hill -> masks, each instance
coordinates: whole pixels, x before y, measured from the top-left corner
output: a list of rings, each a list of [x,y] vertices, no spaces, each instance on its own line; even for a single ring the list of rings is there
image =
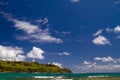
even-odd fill
[[[72,73],[72,71],[66,68],[61,68],[52,64],[42,64],[35,62],[22,62],[8,61],[4,61],[0,60],[0,72],[33,72],[48,73]]]

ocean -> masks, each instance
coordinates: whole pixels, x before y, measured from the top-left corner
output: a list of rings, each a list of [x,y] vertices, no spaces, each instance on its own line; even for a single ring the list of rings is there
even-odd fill
[[[92,77],[120,77],[120,73],[87,73],[73,74],[52,74],[38,73],[0,73],[0,80],[83,80],[79,78],[87,77],[91,78]]]

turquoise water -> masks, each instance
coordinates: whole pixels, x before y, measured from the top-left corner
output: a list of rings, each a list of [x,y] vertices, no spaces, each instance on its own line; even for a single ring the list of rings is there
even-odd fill
[[[86,73],[82,74],[48,74],[34,73],[0,73],[0,80],[24,80],[22,79],[27,80],[29,80],[27,79],[38,77],[38,78],[43,77],[52,77],[50,76],[55,77],[57,77],[62,76],[62,77],[71,79],[84,77],[95,76],[107,76],[120,77],[120,73],[88,73],[84,74]]]

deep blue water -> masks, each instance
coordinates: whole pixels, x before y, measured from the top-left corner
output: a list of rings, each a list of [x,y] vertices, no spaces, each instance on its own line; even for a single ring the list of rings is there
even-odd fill
[[[83,77],[96,76],[107,76],[120,77],[120,73],[87,73],[73,74],[45,74],[41,73],[43,74],[39,73],[0,73],[0,80],[19,80],[17,79],[21,80],[20,79],[22,80],[22,78],[27,78],[25,79],[29,78],[27,79],[32,78],[33,78],[37,76],[38,77],[52,77],[50,76],[57,77],[62,76],[70,79],[71,78],[79,78]]]

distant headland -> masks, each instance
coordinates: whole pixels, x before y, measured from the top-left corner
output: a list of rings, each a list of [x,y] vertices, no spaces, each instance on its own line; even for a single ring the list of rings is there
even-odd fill
[[[36,62],[25,62],[19,61],[21,62],[11,61],[6,61],[0,60],[0,72],[28,72],[32,73],[32,72],[47,73],[72,73],[72,71],[70,69],[66,68],[61,68],[55,65],[51,64],[43,64]]]

